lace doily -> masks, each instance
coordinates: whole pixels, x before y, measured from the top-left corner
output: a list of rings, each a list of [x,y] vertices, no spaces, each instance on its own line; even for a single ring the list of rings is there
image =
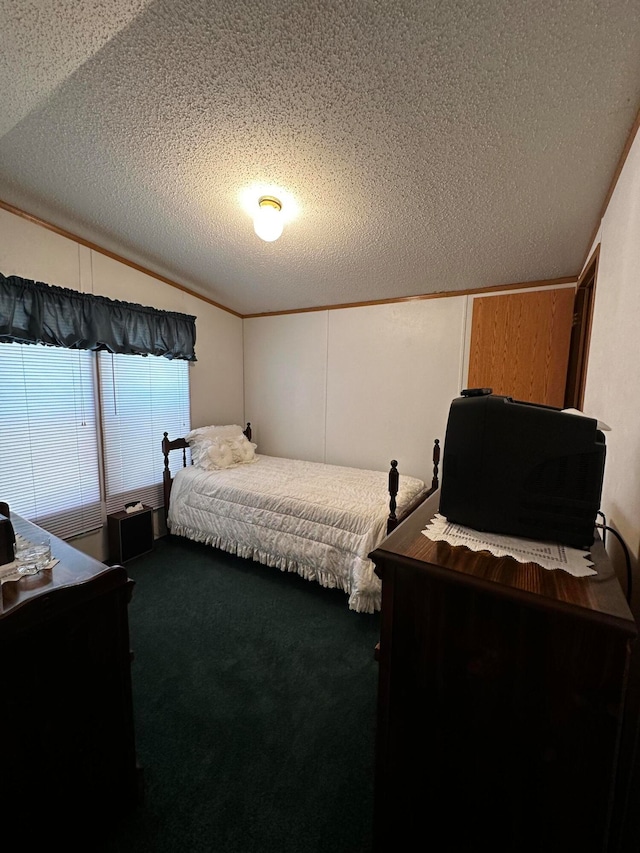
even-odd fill
[[[432,519],[422,533],[433,541],[443,541],[453,546],[465,546],[473,551],[488,551],[496,557],[509,556],[521,563],[535,563],[543,568],[551,570],[561,569],[576,577],[584,577],[597,574],[593,567],[589,552],[568,547],[560,543],[546,542],[477,531],[448,521],[445,517],[438,513]]]

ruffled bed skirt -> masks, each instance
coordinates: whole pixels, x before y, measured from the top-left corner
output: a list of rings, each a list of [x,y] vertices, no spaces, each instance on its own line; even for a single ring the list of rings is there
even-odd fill
[[[172,535],[182,536],[192,541],[203,543],[240,557],[288,572],[292,572],[307,580],[317,582],[323,587],[340,589],[349,595],[348,606],[354,611],[372,614],[381,609],[381,591],[365,592],[352,590],[352,584],[348,578],[338,578],[330,572],[324,572],[306,564],[278,555],[274,555],[251,546],[245,546],[217,535],[208,534],[184,525],[173,524],[169,530]]]

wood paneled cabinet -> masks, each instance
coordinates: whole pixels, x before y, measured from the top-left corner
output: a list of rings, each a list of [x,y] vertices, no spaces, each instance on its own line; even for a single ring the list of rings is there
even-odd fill
[[[52,556],[60,561],[52,569],[2,584],[0,604],[0,729],[3,737],[0,753],[0,810],[7,835],[10,828],[20,833],[21,842],[34,841],[38,833],[49,843],[60,841],[68,846],[75,836],[83,837],[86,849],[94,849],[106,824],[138,803],[141,789],[135,749],[128,614],[128,606],[134,585],[123,566],[108,567],[52,536]],[[17,533],[27,537],[38,528],[12,513],[10,518]]]
[[[422,532],[439,507],[437,492],[371,554],[382,585],[375,793],[375,852],[436,849],[464,853],[486,848],[495,853],[594,853],[609,850],[611,823],[615,818],[616,774],[630,646],[636,635],[635,623],[600,539],[592,550],[597,576],[582,578],[429,540]]]

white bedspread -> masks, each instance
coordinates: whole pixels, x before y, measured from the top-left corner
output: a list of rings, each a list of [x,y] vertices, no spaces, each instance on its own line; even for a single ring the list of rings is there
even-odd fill
[[[187,466],[176,473],[172,486],[168,523],[171,532],[283,570],[295,572],[326,587],[337,587],[347,592],[349,607],[355,611],[372,613],[380,608],[381,584],[367,555],[384,539],[389,508],[388,473],[259,455],[256,462],[223,470],[207,471],[195,466]],[[427,490],[424,481],[401,475],[397,500],[398,512]]]

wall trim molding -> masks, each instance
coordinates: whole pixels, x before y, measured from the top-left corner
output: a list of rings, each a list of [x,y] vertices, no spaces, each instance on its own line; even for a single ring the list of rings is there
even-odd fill
[[[0,199],[0,208],[77,243],[158,280],[238,317],[242,318],[241,314],[193,290],[124,257],[101,247],[94,243],[68,231],[30,214]]]
[[[522,282],[460,290],[446,291],[419,295],[341,304],[328,305],[302,309],[296,309],[243,315],[243,319],[304,313],[388,304],[393,304],[432,299],[485,294],[510,290],[528,289],[568,285],[575,285],[578,280],[578,275],[553,279]]]
[[[393,304],[456,296],[475,295],[510,290],[576,284],[578,280],[578,275],[569,276],[553,279],[523,282],[451,291],[442,291],[434,293],[350,303],[326,305],[316,307],[269,312],[241,314],[177,282],[129,260],[94,243],[37,217],[11,204],[0,199],[0,208],[88,248],[173,287],[241,319],[246,319],[352,308],[388,304]]]
[[[630,130],[615,169],[613,173],[609,188],[604,199],[600,212],[588,243],[581,269],[583,271],[591,257],[594,247],[593,245],[606,213],[622,171],[639,130],[640,130],[640,109]]]

